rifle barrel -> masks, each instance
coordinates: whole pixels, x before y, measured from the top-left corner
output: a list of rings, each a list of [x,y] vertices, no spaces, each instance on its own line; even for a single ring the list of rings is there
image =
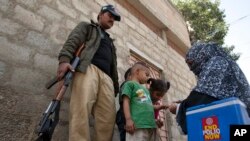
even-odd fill
[[[55,99],[52,100],[47,108],[43,114],[41,121],[40,120],[38,128],[36,131],[39,137],[38,138],[38,139],[42,139],[44,137],[48,138],[48,140],[51,140],[51,137],[57,124],[59,120],[60,102],[68,87],[71,81],[73,76],[73,72],[69,71],[65,74],[63,82],[64,80],[64,82],[60,90],[56,95]],[[83,44],[76,50],[75,55],[75,57],[71,64],[71,65],[75,71],[75,69],[80,62],[80,58],[79,57],[81,53],[85,46],[85,44]],[[58,81],[57,77],[55,77],[46,84],[46,88],[49,89],[55,84],[58,82]],[[51,116],[53,114],[56,116]]]

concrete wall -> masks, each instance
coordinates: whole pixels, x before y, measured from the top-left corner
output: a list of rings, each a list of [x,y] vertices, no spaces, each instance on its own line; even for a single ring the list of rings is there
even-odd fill
[[[88,21],[96,18],[101,6],[108,3],[115,5],[123,17],[121,23],[115,23],[114,27],[109,31],[116,40],[115,44],[117,48],[119,76],[120,82],[123,81],[123,74],[129,66],[128,61],[131,49],[141,52],[145,58],[154,62],[161,68],[166,77],[171,83],[171,88],[164,100],[168,102],[185,98],[195,81],[194,77],[186,65],[183,56],[178,50],[181,50],[184,54],[190,45],[184,23],[181,17],[173,6],[167,1],[156,0],[156,3],[165,5],[159,9],[169,8],[165,13],[169,20],[163,19],[154,12],[152,17],[148,17],[139,10],[135,11],[142,17],[140,18],[126,8],[131,6],[131,1],[109,0],[5,0],[0,0],[0,122],[0,140],[7,141],[29,141],[33,140],[35,136],[33,132],[42,114],[53,96],[54,89],[46,90],[44,84],[55,75],[58,63],[57,58],[58,53],[71,30],[81,21]],[[68,112],[69,94],[67,93],[64,98],[62,104],[60,121],[54,134],[53,140],[58,141],[63,141],[67,140],[68,134]],[[168,113],[167,118],[169,140],[185,140],[186,136],[181,136],[177,130],[174,116]],[[144,1],[138,0],[139,5],[132,5],[132,7],[140,7],[144,10],[150,11],[158,7],[147,7],[149,1]],[[151,29],[160,29],[161,37]],[[158,24],[153,22],[151,18],[158,18]],[[114,140],[118,140],[118,134],[116,129]],[[164,29],[158,26],[163,23]],[[178,28],[173,25],[178,24]],[[167,13],[171,10],[172,14]]]

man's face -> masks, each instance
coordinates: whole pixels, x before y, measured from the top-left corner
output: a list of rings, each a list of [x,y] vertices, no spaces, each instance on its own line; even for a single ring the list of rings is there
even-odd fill
[[[104,29],[109,29],[113,26],[115,19],[114,21],[114,17],[110,12],[106,11],[108,12],[101,13],[99,16],[99,22],[100,26]]]

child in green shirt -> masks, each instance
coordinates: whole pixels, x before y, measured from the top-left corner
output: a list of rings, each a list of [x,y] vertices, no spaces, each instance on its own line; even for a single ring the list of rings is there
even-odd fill
[[[132,67],[131,72],[131,80],[125,83],[122,91],[123,105],[126,122],[125,128],[127,132],[126,135],[126,141],[128,141],[149,140],[153,138],[155,133],[156,125],[154,117],[154,110],[148,89],[141,85],[146,83],[149,78],[149,69],[145,64],[141,62],[138,62]]]

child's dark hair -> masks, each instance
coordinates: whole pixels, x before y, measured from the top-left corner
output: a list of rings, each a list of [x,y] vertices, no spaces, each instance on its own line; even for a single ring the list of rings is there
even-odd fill
[[[149,87],[150,92],[156,91],[160,91],[161,92],[166,93],[170,87],[170,82],[166,81],[166,82],[160,79],[158,79],[150,78],[147,83],[151,84],[150,85],[150,89]]]
[[[128,69],[127,70],[124,75],[124,78],[125,80],[128,79],[129,75],[131,75],[131,67]]]

